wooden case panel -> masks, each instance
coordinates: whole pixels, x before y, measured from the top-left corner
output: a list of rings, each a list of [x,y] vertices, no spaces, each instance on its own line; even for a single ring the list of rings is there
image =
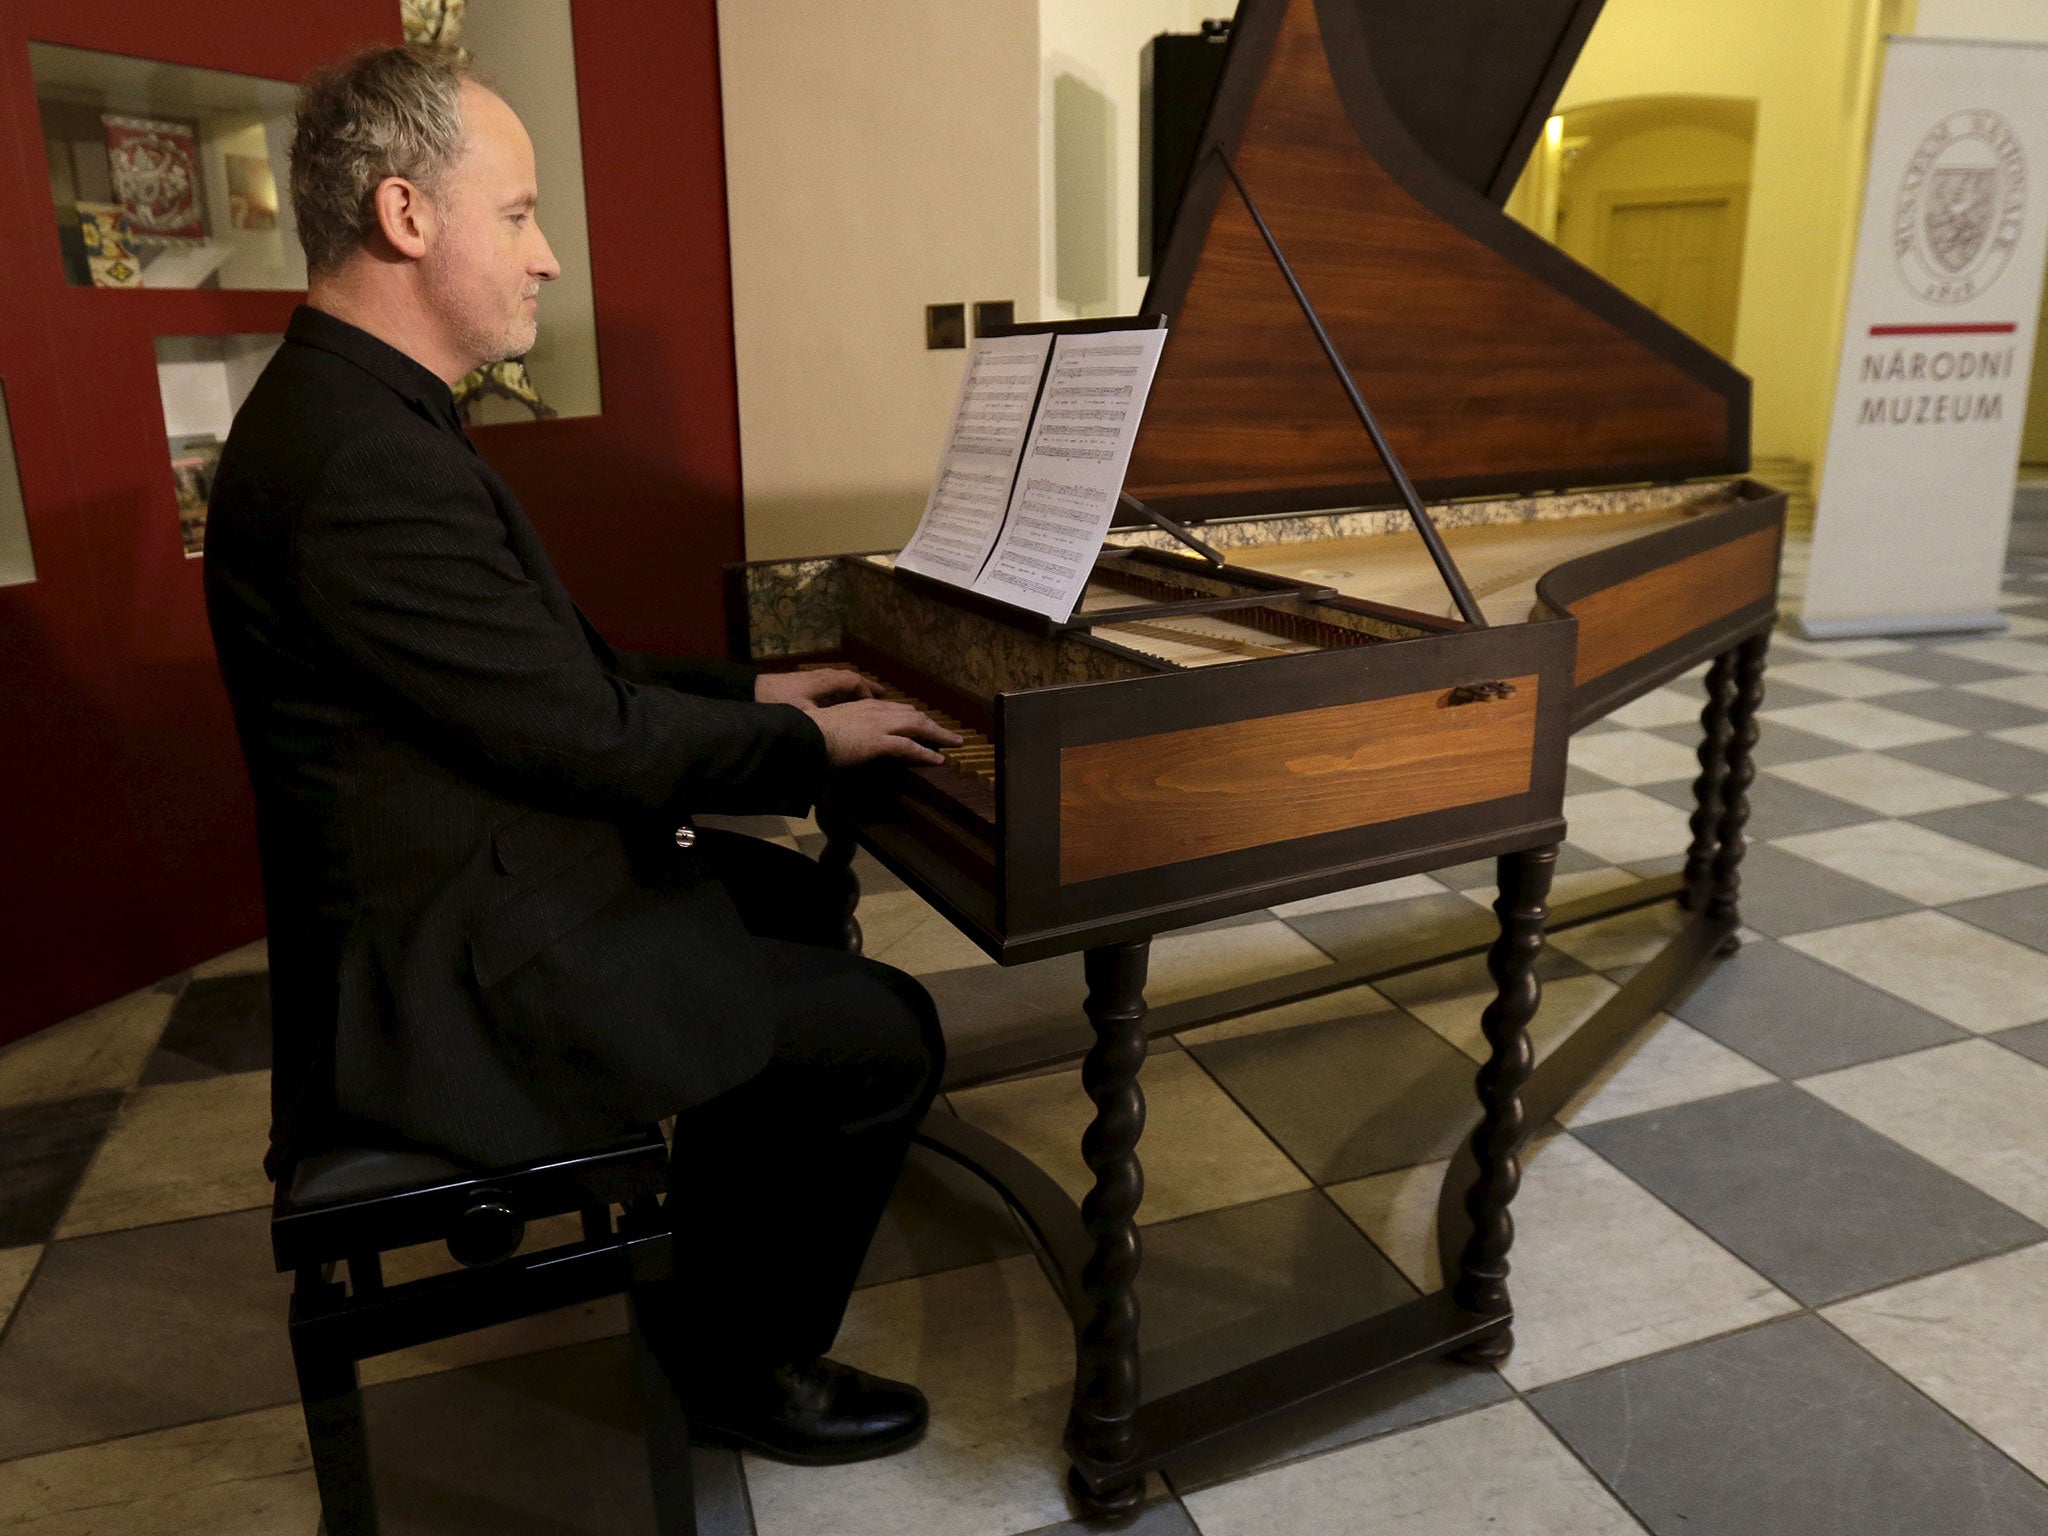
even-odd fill
[[[1029,958],[1173,926],[1530,844],[1560,816],[1575,624],[1548,620],[1119,681],[1006,694],[997,701],[1004,958]],[[1448,705],[1450,690],[1511,679],[1517,690],[1508,700]]]
[[[1579,647],[1574,672],[1573,728],[1602,715],[1734,643],[1742,635],[1773,623],[1786,503],[1785,494],[1747,480],[1737,487],[1737,505],[1559,566],[1537,582],[1538,609],[1579,619]]]
[[[1245,0],[1206,140],[1229,152],[1399,456],[1426,496],[1676,478],[1746,468],[1748,380],[1710,352],[1522,227],[1430,159],[1400,125],[1382,97],[1358,14],[1345,0]],[[1145,308],[1170,314],[1171,329],[1128,475],[1132,494],[1182,516],[1388,502],[1386,476],[1243,205],[1213,155],[1199,163]]]
[[[1300,837],[1364,826],[1526,793],[1532,780],[1539,679],[1530,673],[1510,680],[1509,698],[1460,701],[1453,690],[1436,689],[1221,724],[1065,747],[1060,754],[1060,880],[1070,884]]]

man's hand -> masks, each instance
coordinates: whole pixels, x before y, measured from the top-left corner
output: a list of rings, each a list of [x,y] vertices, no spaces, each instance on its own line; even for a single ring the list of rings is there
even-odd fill
[[[852,700],[870,699],[875,696],[873,687],[856,672],[840,669],[813,669],[759,674],[755,677],[754,694],[756,702],[789,704],[808,710],[814,710]]]
[[[887,757],[935,765],[945,762],[934,746],[961,746],[962,737],[936,724],[911,704],[868,698],[814,710],[811,717],[824,735],[831,765],[842,770]]]

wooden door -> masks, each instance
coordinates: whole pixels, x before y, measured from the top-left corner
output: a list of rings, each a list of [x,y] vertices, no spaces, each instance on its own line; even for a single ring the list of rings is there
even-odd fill
[[[1733,353],[1746,211],[1744,188],[1725,188],[1616,194],[1603,201],[1606,232],[1603,276],[1722,356]]]

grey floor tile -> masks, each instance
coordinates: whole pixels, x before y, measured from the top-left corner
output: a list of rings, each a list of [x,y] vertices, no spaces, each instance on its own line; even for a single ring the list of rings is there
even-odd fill
[[[373,1387],[364,1394],[382,1529],[389,1536],[498,1536],[526,1530],[556,1536],[640,1536],[654,1531],[647,1456],[627,1343],[616,1338]],[[700,1527],[705,1536],[752,1536],[738,1459],[729,1451],[700,1450],[692,1456]]]
[[[2048,1021],[1993,1033],[1987,1037],[2044,1065],[2048,1065]]]
[[[1113,1527],[1119,1536],[1201,1536],[1196,1527],[1177,1499],[1168,1497],[1149,1504],[1133,1521]],[[1100,1522],[1068,1521],[1054,1526],[1042,1527],[1026,1536],[1097,1536],[1107,1528]]]
[[[116,1115],[123,1095],[109,1092],[0,1109],[0,1248],[34,1245],[50,1237]]]
[[[1736,955],[1718,963],[1689,995],[1670,1007],[1674,1015],[1783,1077],[1803,1077],[1964,1038],[1967,1031],[1773,941],[1747,943]]]
[[[1949,688],[1937,688],[1926,691],[1888,696],[1884,701],[1886,707],[1943,725],[1974,732],[1986,732],[2035,724],[2043,720],[2041,711],[2013,702]]]
[[[860,1271],[858,1285],[867,1286],[1027,1252],[1027,1246],[1007,1208],[990,1187],[947,1158],[922,1147],[914,1146]]]
[[[2032,887],[1954,904],[1942,910],[1977,927],[2048,953],[2048,887]]]
[[[2040,866],[2048,866],[2048,807],[2025,799],[2008,799],[1926,813],[1909,819],[1922,826],[2000,854]]]
[[[969,1052],[1035,1038],[1053,1031],[1070,1045],[1084,1049],[1092,1037],[1081,1008],[1087,992],[1080,954],[1009,967],[989,964],[923,974],[918,978],[933,998],[947,1038],[949,1057],[956,1061]]]
[[[146,1085],[225,1074],[268,1070],[271,1064],[271,1019],[268,972],[264,971],[193,980],[181,993],[154,1053],[145,1066],[141,1081]]]
[[[1778,709],[1789,708],[1807,704],[1834,702],[1839,695],[1800,686],[1796,684],[1772,677],[1767,664],[1764,680],[1765,693],[1764,707]]]
[[[1496,887],[1497,860],[1482,859],[1431,872],[1431,876],[1453,892]],[[1568,844],[1561,846],[1553,875],[1565,875],[1607,867],[1603,862],[1583,849]],[[1603,789],[1615,787],[1609,782],[1603,781],[1595,787]],[[1568,787],[1566,793],[1576,792]]]
[[[1170,1463],[1166,1472],[1175,1489],[1183,1494],[1229,1481],[1282,1462],[1327,1451],[1503,1400],[1512,1392],[1496,1372],[1437,1359],[1412,1365],[1296,1410],[1203,1453]]]
[[[297,1395],[284,1326],[289,1280],[274,1273],[266,1211],[252,1211],[56,1242],[47,1249],[42,1267],[0,1344],[0,1460],[291,1402]]]
[[[2009,794],[2026,795],[2048,789],[2048,754],[2007,742],[1975,735],[1894,749],[1888,755],[1920,766],[1959,777]]]
[[[1658,1536],[1871,1536],[1872,1532],[2025,1536],[2048,1528],[2048,1489],[1825,1323],[1803,1315],[1538,1391],[1529,1401],[1548,1423]]]
[[[2048,1235],[2038,1225],[1791,1084],[1773,1084],[1574,1130],[1577,1135],[1621,1170],[1789,1293],[1812,1307],[2006,1250]]]
[[[1575,765],[1567,765],[1564,787],[1564,794],[1569,795],[1594,792],[1615,787],[1614,782]]]
[[[1928,648],[1915,648],[1870,658],[1863,665],[1935,685],[1952,686],[2012,675],[2015,669],[1992,665]]]
[[[1760,841],[1748,848],[1741,866],[1740,910],[1743,921],[1761,933],[1778,937],[1914,910],[1914,902]]]
[[[1408,1166],[1450,1155],[1478,1118],[1471,1059],[1407,1014],[1391,1012],[1369,1017],[1330,1020],[1191,1046],[1191,1053],[1316,1182],[1325,1183]]]
[[[1307,940],[1340,962],[1369,958],[1398,945],[1423,940],[1441,941],[1445,948],[1489,942],[1498,929],[1492,913],[1458,895],[1446,894],[1405,901],[1372,904],[1288,917],[1285,921]]]
[[[1749,792],[1750,817],[1744,832],[1752,843],[1873,820],[1873,812],[1813,789],[1771,776],[1759,776]],[[1690,784],[1649,785],[1643,791],[1690,813],[1695,804]]]
[[[1330,1201],[1318,1191],[1304,1191],[1191,1217],[1146,1230],[1138,1286],[1143,1322],[1141,1395],[1149,1401],[1384,1311],[1415,1297],[1415,1289]]]
[[[1838,755],[1849,750],[1842,743],[1777,722],[1765,722],[1752,756],[1760,767]],[[1687,724],[1660,728],[1652,733],[1696,750],[1701,737],[1698,725]]]

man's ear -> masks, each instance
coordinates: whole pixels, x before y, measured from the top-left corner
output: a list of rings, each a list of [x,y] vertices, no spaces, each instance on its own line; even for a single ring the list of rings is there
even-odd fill
[[[372,195],[378,231],[397,256],[417,260],[426,255],[434,229],[434,218],[428,199],[417,185],[401,177],[387,177],[377,186]]]

